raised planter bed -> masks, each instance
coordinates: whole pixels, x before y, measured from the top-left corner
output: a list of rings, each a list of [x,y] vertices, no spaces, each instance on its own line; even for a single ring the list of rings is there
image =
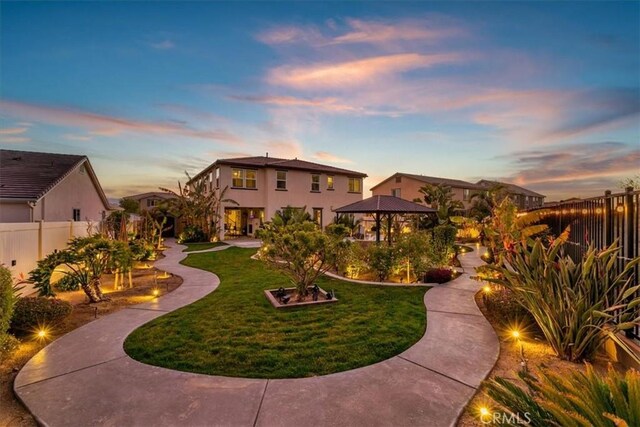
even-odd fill
[[[313,287],[309,287],[309,295],[302,301],[298,301],[295,293],[296,287],[291,287],[289,288],[285,288],[265,290],[264,292],[267,298],[275,308],[279,308],[298,307],[302,306],[313,305],[337,302],[338,300],[333,296],[329,299],[327,298],[328,292],[318,287],[319,292],[317,300],[314,301],[311,292]],[[279,294],[281,290],[284,290],[286,298],[280,298]]]

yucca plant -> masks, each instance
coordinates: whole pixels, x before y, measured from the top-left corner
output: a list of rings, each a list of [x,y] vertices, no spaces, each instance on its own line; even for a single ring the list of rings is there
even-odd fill
[[[591,359],[607,338],[611,338],[640,363],[639,359],[617,335],[622,330],[630,329],[640,321],[640,317],[636,317],[640,299],[637,295],[640,288],[635,282],[634,267],[640,263],[640,257],[632,260],[620,271],[618,264],[619,247],[616,241],[602,252],[590,247],[580,262],[575,263],[569,256],[559,256],[566,234],[545,248],[541,240],[537,239],[532,245],[518,245],[512,252],[507,266],[485,266],[487,270],[499,273],[494,277],[486,277],[485,280],[500,284],[511,291],[519,303],[531,313],[551,347],[560,358],[575,362]]]
[[[499,422],[503,420],[502,425],[516,425],[508,420],[515,420],[514,413],[521,420],[526,420],[529,426],[606,427],[625,427],[640,426],[640,373],[632,369],[622,375],[610,366],[605,376],[600,376],[587,362],[585,372],[574,371],[570,375],[541,371],[539,380],[528,374],[520,374],[527,387],[526,390],[503,378],[498,377],[486,383],[488,395],[503,408],[497,412],[504,416],[493,417]]]

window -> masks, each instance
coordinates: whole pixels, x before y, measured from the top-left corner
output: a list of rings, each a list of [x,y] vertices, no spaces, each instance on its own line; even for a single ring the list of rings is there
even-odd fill
[[[311,191],[314,192],[320,192],[320,175],[316,174],[312,174],[314,175],[311,175]]]
[[[246,172],[242,169],[232,169],[232,187],[236,187],[241,188],[244,186],[244,172]]]
[[[327,190],[334,190],[334,177],[332,176],[327,176]]]
[[[256,170],[232,169],[232,187],[237,188],[257,189],[257,174]],[[219,172],[217,172],[217,176],[216,180],[219,184]]]
[[[276,189],[281,190],[286,190],[287,186],[287,172],[285,171],[276,171]]]
[[[321,228],[322,226],[322,213],[323,209],[321,208],[313,208],[313,219]]]
[[[81,213],[80,209],[78,209],[74,208],[73,211],[72,216],[73,214],[73,221],[80,221],[81,219]]]
[[[470,190],[468,189],[464,189],[463,192],[463,199],[464,201],[468,201],[470,198]]]
[[[147,207],[153,207],[157,206],[158,199],[147,199],[146,202]]]
[[[257,187],[257,172],[254,170],[247,170],[246,173],[245,187],[248,188],[252,189],[256,189]]]
[[[215,184],[216,188],[218,188],[220,187],[219,183],[220,177],[220,168],[216,168],[215,171]]]
[[[396,188],[391,190],[391,194],[393,197],[397,197],[400,198],[401,196],[401,190],[400,188]]]
[[[360,178],[349,178],[348,185],[348,191],[352,193],[361,193],[361,182]]]

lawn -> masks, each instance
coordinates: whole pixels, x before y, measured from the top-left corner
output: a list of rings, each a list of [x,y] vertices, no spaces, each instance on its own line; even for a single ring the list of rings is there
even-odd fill
[[[182,251],[184,252],[188,252],[204,250],[221,246],[226,246],[226,244],[222,242],[203,242],[199,243],[184,243],[188,247]]]
[[[185,371],[228,376],[264,378],[294,378],[328,374],[364,366],[387,359],[407,349],[425,333],[426,319],[423,297],[428,287],[399,287],[361,285],[322,277],[317,283],[326,290],[335,289],[338,303],[296,308],[275,309],[264,296],[263,290],[287,285],[287,279],[279,273],[269,270],[262,262],[250,259],[256,249],[231,248],[224,251],[188,255],[183,264],[214,272],[221,278],[221,284],[217,290],[197,302],[156,319],[133,332],[125,341],[125,350],[133,358],[145,363]]]

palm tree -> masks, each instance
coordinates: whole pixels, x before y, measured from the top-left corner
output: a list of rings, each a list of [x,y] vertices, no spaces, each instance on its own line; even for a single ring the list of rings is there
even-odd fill
[[[354,214],[343,214],[336,219],[334,223],[342,225],[348,230],[349,237],[353,237],[356,232],[359,228],[361,223],[360,219],[356,220]]]
[[[299,208],[292,207],[289,205],[281,210],[283,211],[277,210],[273,218],[272,217],[272,222],[277,226],[284,226],[292,224],[300,224],[306,222],[312,222],[312,219],[310,215],[306,210],[306,206]]]
[[[220,227],[221,213],[221,207],[223,203],[230,203],[238,205],[237,201],[224,197],[229,187],[227,186],[223,189],[217,189],[214,191],[207,191],[207,185],[205,180],[192,180],[189,174],[185,172],[190,186],[183,186],[178,181],[178,192],[165,188],[160,188],[161,191],[168,192],[176,197],[169,202],[172,211],[176,217],[181,217],[187,226],[192,226],[200,229],[209,240],[214,239]]]
[[[437,211],[438,220],[440,224],[445,224],[449,222],[449,218],[456,215],[458,211],[464,210],[464,204],[458,200],[453,200],[453,190],[449,186],[442,184],[426,184],[418,190],[424,195],[424,202],[429,205]]]
[[[469,199],[472,203],[469,214],[480,221],[487,217],[491,216],[493,210],[497,203],[501,202],[506,196],[507,198],[506,188],[503,184],[495,183],[486,189],[472,193]]]

